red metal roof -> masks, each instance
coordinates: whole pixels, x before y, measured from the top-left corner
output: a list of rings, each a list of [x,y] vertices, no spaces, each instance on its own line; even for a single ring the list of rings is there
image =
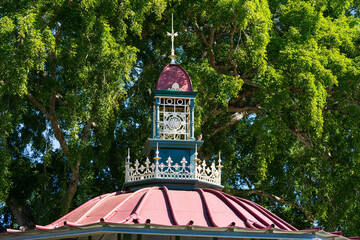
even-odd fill
[[[188,74],[184,68],[177,64],[168,64],[163,70],[157,82],[156,89],[159,90],[176,90],[177,87],[180,91],[193,91],[192,83],[190,78]]]
[[[297,231],[297,229],[259,205],[248,200],[232,196],[216,190],[210,189],[197,189],[192,191],[178,190],[169,190],[165,187],[153,187],[151,188],[144,188],[132,193],[116,192],[103,195],[90,200],[68,214],[49,225],[45,226],[37,226],[36,229],[54,229],[65,225],[72,226],[82,226],[100,222],[130,224],[143,224],[148,223],[169,226],[184,225],[191,225],[205,227],[227,227],[232,226],[250,229],[263,229],[272,228],[290,231]]]

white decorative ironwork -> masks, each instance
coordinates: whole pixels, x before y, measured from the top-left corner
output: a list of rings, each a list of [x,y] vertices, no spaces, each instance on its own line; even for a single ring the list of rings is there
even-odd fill
[[[182,89],[181,90],[179,84],[175,82],[176,83],[173,83],[171,88],[168,88],[168,90],[184,91]]]
[[[215,167],[215,162],[212,162],[210,166],[207,165],[205,160],[193,159],[196,165],[189,164],[184,156],[178,165],[178,163],[173,164],[173,161],[170,156],[166,161],[166,164],[162,163],[158,164],[158,160],[161,159],[158,155],[159,152],[157,147],[155,161],[157,162],[151,164],[150,160],[147,158],[144,165],[140,165],[139,161],[136,160],[132,168],[131,164],[125,164],[125,182],[131,182],[148,179],[154,178],[169,179],[196,179],[220,185],[221,183],[221,161],[219,155],[219,165]]]
[[[187,140],[190,138],[190,99],[176,98],[159,98],[159,137],[162,139]],[[156,123],[154,123],[154,137],[156,134]]]

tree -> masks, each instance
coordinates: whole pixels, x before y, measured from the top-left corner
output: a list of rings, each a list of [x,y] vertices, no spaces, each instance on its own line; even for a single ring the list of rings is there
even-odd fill
[[[356,3],[348,1],[337,5],[330,1],[269,1],[268,6],[266,1],[221,1],[206,5],[191,4],[183,9],[193,9],[192,14],[187,14],[187,19],[184,37],[196,39],[197,44],[191,43],[203,51],[185,50],[187,62],[196,61],[201,64],[190,64],[196,68],[191,75],[198,78],[197,86],[200,92],[201,118],[201,131],[205,134],[206,146],[202,149],[205,156],[211,157],[211,153],[223,150],[228,171],[229,191],[244,196],[248,196],[272,209],[286,219],[291,219],[298,228],[311,227],[315,220],[329,231],[342,230],[347,233],[360,234],[356,228],[359,223],[355,213],[358,209],[357,197],[359,189],[357,172],[359,159],[359,67],[358,62],[359,50],[359,19],[354,15]],[[216,13],[210,9],[219,9]]]
[[[18,223],[23,224],[14,211],[17,207],[11,201],[15,189],[25,189],[14,176],[20,172],[25,173],[21,178],[36,182],[35,186],[24,193],[33,210],[32,214],[46,224],[52,218],[43,212],[38,197],[61,203],[64,198],[66,203],[50,210],[56,217],[62,214],[61,208],[66,211],[105,191],[120,188],[123,180],[122,167],[127,147],[131,145],[136,156],[141,156],[141,149],[148,135],[150,97],[147,90],[153,88],[162,69],[169,61],[166,57],[171,49],[166,34],[170,29],[171,13],[174,13],[174,27],[180,33],[176,41],[178,61],[189,73],[197,91],[196,134],[202,133],[205,142],[201,149],[202,158],[213,159],[218,151],[223,151],[225,191],[253,200],[265,206],[301,230],[319,223],[327,231],[341,230],[350,235],[358,235],[359,185],[360,102],[359,89],[359,3],[355,1],[311,1],[299,0],[279,1],[269,0],[199,1],[181,0],[166,2],[127,2],[88,1],[84,3],[39,1],[35,7],[25,1],[20,3],[8,2],[2,6],[0,22],[1,43],[0,80],[1,113],[5,116],[0,124],[3,133],[0,148],[6,158],[1,161],[13,182],[1,177],[0,182],[4,187],[2,198],[13,213]],[[55,150],[51,143],[51,136],[59,140],[61,148]],[[28,156],[23,156],[26,148],[31,148]]]
[[[43,198],[46,191],[55,197],[46,196],[50,200],[55,200],[56,216],[67,213],[74,204],[73,200],[81,181],[83,187],[94,178],[91,168],[105,169],[107,165],[99,161],[93,162],[97,149],[116,122],[116,117],[133,80],[130,76],[130,72],[136,61],[138,49],[131,44],[131,39],[140,37],[145,16],[151,12],[158,16],[163,10],[163,1],[144,2],[138,1],[133,3],[125,1],[27,1],[6,1],[1,5],[0,32],[2,41],[0,48],[0,69],[2,73],[0,77],[0,95],[2,119],[0,125],[2,133],[0,142],[2,151],[6,158],[1,161],[4,171],[3,185],[1,198],[11,210],[19,225],[31,227],[35,224],[27,200],[36,200],[38,193]],[[17,173],[27,173],[22,176],[36,185],[32,186],[18,186]],[[57,140],[60,146],[60,150],[55,149],[49,136]],[[10,169],[12,182],[6,181],[6,174]],[[29,147],[30,160],[23,156]],[[112,168],[112,174],[115,175],[122,169]],[[100,150],[107,155],[109,146]],[[37,180],[31,179],[35,175],[41,173]],[[28,191],[23,194],[19,189]],[[9,191],[9,184],[13,185]],[[43,190],[50,187],[50,191]]]
[[[205,142],[201,149],[202,157],[212,160],[214,152],[222,151],[225,167],[226,191],[254,200],[266,206],[299,228],[308,228],[318,223],[328,231],[342,230],[346,234],[359,234],[357,227],[360,221],[356,215],[358,210],[359,128],[359,37],[358,1],[244,1],[186,1],[170,4],[169,12],[174,12],[177,20],[175,29],[181,29],[178,41],[178,60],[188,71],[199,94],[197,98],[197,134],[203,133]],[[152,49],[160,49],[160,53],[168,51],[168,46],[157,39],[165,39],[166,25],[153,23],[156,27],[151,27],[150,19],[144,29],[145,38],[150,39]],[[149,50],[146,44],[141,49],[143,65],[153,68],[153,64],[162,60],[162,56],[149,58]]]

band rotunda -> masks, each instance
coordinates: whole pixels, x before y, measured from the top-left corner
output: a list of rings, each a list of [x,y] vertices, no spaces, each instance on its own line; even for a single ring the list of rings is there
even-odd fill
[[[195,139],[194,132],[194,113],[196,93],[193,88],[191,80],[185,69],[175,63],[174,47],[172,48],[171,63],[163,69],[153,91],[152,122],[151,136],[146,143],[143,151],[146,161],[142,164],[137,160],[132,159],[130,149],[125,162],[125,190],[101,195],[90,200],[64,216],[50,224],[45,226],[36,226],[34,230],[14,229],[8,229],[6,233],[0,234],[0,239],[76,239],[80,240],[157,239],[174,239],[178,240],[202,239],[314,239],[318,240],[333,239],[344,240],[349,238],[344,237],[339,233],[329,233],[317,228],[299,230],[274,214],[254,202],[227,194],[222,192],[221,177],[222,166],[220,153],[217,161],[213,162],[198,159],[198,150],[204,141]],[[173,30],[169,35],[172,39],[172,45],[176,34]]]

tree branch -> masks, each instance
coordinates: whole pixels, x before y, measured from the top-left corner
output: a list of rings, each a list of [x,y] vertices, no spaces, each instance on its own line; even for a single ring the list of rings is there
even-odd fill
[[[33,104],[38,107],[41,112],[50,120],[52,117],[46,110],[37,100],[36,98],[32,96],[33,95],[29,93],[26,95]]]
[[[244,84],[247,85],[254,87],[258,87],[260,86],[256,83],[246,80],[244,80]],[[245,77],[242,76],[243,80]]]
[[[229,103],[230,104],[234,104],[240,100],[245,100],[246,97],[255,95],[255,92],[253,91],[246,91],[241,95],[237,96],[237,97],[230,100]]]
[[[301,132],[297,130],[295,130],[288,128],[290,132],[298,138],[298,140],[308,147],[312,147],[312,143],[307,140],[304,136],[306,133],[307,132]]]
[[[51,122],[54,133],[61,146],[65,156],[69,157],[68,154],[68,146],[66,140],[56,117],[55,107],[56,101],[56,91],[52,89],[52,93],[50,99],[50,105],[49,110],[50,108],[50,114],[51,118],[48,119],[51,121]]]
[[[234,43],[233,38],[234,40],[234,35],[237,29],[237,21],[235,18],[235,26],[232,30],[231,32],[230,43],[230,49],[228,53],[228,59],[230,63],[233,67],[234,76],[236,77],[238,76],[237,69],[237,65],[233,59],[232,58],[232,54],[234,50]]]
[[[72,200],[77,190],[78,184],[80,180],[80,173],[79,169],[80,165],[80,161],[78,158],[73,166],[73,163],[71,166],[71,177],[69,185],[67,189],[67,196],[65,208],[63,209],[63,213],[67,213],[70,207],[71,203]]]
[[[83,131],[82,138],[81,137],[82,141],[87,141],[89,137],[90,133],[90,130],[91,128],[96,126],[96,124],[90,119],[91,120],[87,121],[86,126]]]
[[[253,110],[246,112],[247,111],[241,112],[237,112],[233,113],[230,117],[230,122],[229,120],[226,124],[222,124],[221,122],[221,125],[218,123],[214,125],[218,125],[220,126],[213,128],[215,129],[210,135],[210,136],[214,136],[216,134],[220,131],[234,125],[244,118],[248,116],[253,113],[257,112],[257,110]]]
[[[39,103],[35,97],[31,93],[27,94],[27,96],[34,105],[38,107],[41,112],[50,120],[56,138],[59,142],[65,156],[71,160],[69,153],[69,148],[61,128],[56,117],[56,113],[55,109],[56,105],[56,96],[57,92],[53,89],[50,99],[49,113],[43,105]],[[77,187],[80,180],[80,174],[79,170],[80,164],[80,159],[76,159],[76,161],[71,164],[71,177],[70,182],[67,188],[67,192],[66,201],[65,207],[63,209],[65,214],[68,211],[72,200],[77,190]],[[85,133],[83,137],[88,135],[91,125],[91,123],[89,123],[86,128]],[[86,140],[86,137],[85,138],[82,140]]]
[[[239,113],[246,112],[244,113],[252,112],[249,114],[253,113],[257,113],[259,112],[259,108],[257,107],[245,107],[239,108],[241,107],[235,107],[229,106],[228,108],[229,112],[234,113],[238,112]]]

